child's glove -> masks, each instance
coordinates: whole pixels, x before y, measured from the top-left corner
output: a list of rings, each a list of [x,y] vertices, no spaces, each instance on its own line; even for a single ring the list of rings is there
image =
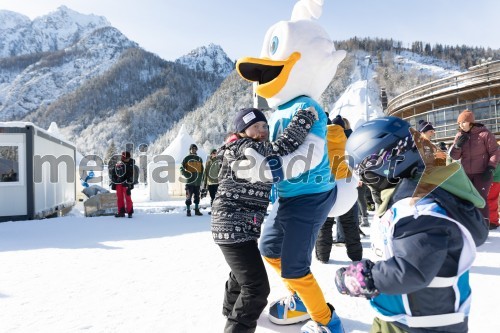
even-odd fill
[[[455,147],[457,148],[461,148],[468,140],[469,139],[469,135],[465,133],[462,133],[461,136],[458,137],[455,143]]]
[[[204,189],[201,189],[200,196],[202,199],[206,197],[207,196],[207,192],[206,188],[202,188]]]
[[[371,270],[374,265],[372,261],[366,259],[352,264],[345,268],[341,268],[336,271],[335,283],[339,292],[343,294],[349,295],[354,297],[358,297],[362,296],[370,299],[378,295],[379,291],[375,288],[371,272]]]
[[[131,194],[131,190],[129,187],[126,191],[126,193],[129,197]]]
[[[486,170],[484,172],[481,177],[483,181],[488,181],[492,178],[495,171],[495,168],[491,166],[488,166]]]

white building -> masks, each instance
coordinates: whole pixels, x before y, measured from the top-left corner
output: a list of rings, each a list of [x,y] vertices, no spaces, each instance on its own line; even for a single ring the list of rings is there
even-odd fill
[[[76,155],[76,149],[74,145],[28,122],[0,122],[0,221],[25,220],[55,216],[68,210],[75,204],[76,192],[75,184],[77,180],[75,161]]]

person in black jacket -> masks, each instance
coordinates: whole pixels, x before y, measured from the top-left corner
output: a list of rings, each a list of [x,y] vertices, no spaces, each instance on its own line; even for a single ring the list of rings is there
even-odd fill
[[[133,208],[133,204],[131,196],[131,191],[134,187],[134,178],[135,160],[131,158],[130,152],[124,151],[121,155],[121,159],[113,166],[109,169],[110,171],[111,189],[116,190],[118,211],[115,217],[125,217],[125,213],[127,213],[129,218],[131,218],[134,212]]]
[[[273,157],[273,161],[296,150],[302,144],[318,116],[314,108],[299,110],[281,136],[272,143],[268,141],[269,132],[266,117],[259,109],[246,108],[239,111],[234,120],[235,133],[229,136],[225,144],[217,151],[217,156],[223,160],[219,176],[219,187],[212,206],[212,221],[211,228],[214,241],[220,248],[230,268],[229,278],[225,284],[225,290],[222,313],[227,317],[224,333],[236,332],[240,333],[255,332],[257,320],[265,307],[270,290],[267,274],[257,243],[269,202],[271,183],[253,182],[236,177],[234,172],[238,166],[238,161],[246,160],[245,150],[251,148],[264,156]]]
[[[356,174],[371,188],[379,193],[382,200],[372,226],[372,246],[382,259],[374,263],[367,258],[337,270],[335,284],[341,294],[370,299],[376,314],[370,333],[431,333],[446,332],[463,333],[468,332],[468,319],[471,297],[471,289],[469,283],[469,270],[474,260],[477,247],[484,243],[488,235],[488,228],[478,208],[484,205],[484,201],[469,180],[460,165],[456,163],[446,166],[437,165],[433,157],[425,154],[422,143],[419,133],[411,128],[407,122],[395,117],[382,117],[368,122],[356,130],[347,141],[346,150],[353,160]]]
[[[332,230],[336,218],[337,222],[337,238],[335,243],[345,243],[347,255],[353,261],[361,260],[363,253],[359,230],[359,226],[358,207],[356,202],[346,213],[335,218],[331,217],[328,217],[319,232],[315,247],[315,253],[317,260],[325,264],[329,262],[332,246],[334,242],[332,238]],[[347,138],[353,133],[352,129],[346,127],[346,119],[341,117],[339,114],[332,120],[332,124],[341,126]]]
[[[194,209],[195,215],[199,216],[204,215],[199,211],[200,194],[200,190],[204,171],[203,162],[202,158],[197,155],[198,148],[196,144],[191,144],[189,148],[189,154],[183,159],[182,164],[180,168],[181,174],[184,176],[186,184],[185,186],[186,196],[186,215],[191,217],[191,205],[194,201]],[[192,201],[193,196],[194,196],[194,200]]]

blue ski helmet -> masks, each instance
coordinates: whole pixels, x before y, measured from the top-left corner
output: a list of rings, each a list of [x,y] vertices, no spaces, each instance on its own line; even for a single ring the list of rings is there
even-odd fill
[[[351,164],[353,163],[354,171],[364,183],[374,190],[378,191],[396,186],[401,178],[411,178],[421,165],[423,168],[423,162],[417,149],[413,141],[409,123],[399,118],[389,116],[375,119],[367,122],[362,125],[353,132],[347,141],[346,150]]]

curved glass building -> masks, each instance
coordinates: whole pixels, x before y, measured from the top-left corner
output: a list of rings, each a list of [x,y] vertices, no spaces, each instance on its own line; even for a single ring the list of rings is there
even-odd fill
[[[486,125],[491,132],[495,134],[496,138],[500,140],[500,61],[494,61],[469,68],[467,72],[431,82],[408,91],[389,101],[385,114],[395,116],[407,120],[414,128],[420,119],[431,122],[436,131],[435,141],[443,141],[447,143],[452,142],[458,129],[457,120],[459,113],[466,109],[473,111],[477,122]]]

